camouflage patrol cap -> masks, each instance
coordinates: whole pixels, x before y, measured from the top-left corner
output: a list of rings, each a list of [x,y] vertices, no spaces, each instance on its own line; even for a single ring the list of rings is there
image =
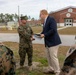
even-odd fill
[[[28,19],[27,16],[21,16],[20,19],[23,20],[27,20]]]

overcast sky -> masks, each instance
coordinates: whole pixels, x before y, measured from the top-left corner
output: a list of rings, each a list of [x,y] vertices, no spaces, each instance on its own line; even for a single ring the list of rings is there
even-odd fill
[[[72,6],[76,7],[76,0],[0,0],[0,13],[11,13],[9,14],[14,13],[12,14],[17,13],[18,13],[18,4],[20,7],[20,14],[29,15],[27,16],[31,15],[30,16],[38,19],[39,18],[39,14],[40,10],[45,9],[49,10],[48,11],[48,12],[55,11],[59,9],[60,9],[64,8],[68,6]]]

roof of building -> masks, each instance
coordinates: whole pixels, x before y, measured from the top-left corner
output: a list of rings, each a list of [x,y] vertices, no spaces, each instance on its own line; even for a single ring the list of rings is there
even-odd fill
[[[55,11],[51,11],[49,14],[55,13],[66,9],[71,8],[76,8],[76,7],[72,6],[70,6],[63,8]]]

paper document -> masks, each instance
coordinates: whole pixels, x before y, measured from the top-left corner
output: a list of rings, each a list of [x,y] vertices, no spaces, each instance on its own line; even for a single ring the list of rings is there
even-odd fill
[[[35,37],[39,39],[43,39],[41,37],[41,34],[34,34]]]

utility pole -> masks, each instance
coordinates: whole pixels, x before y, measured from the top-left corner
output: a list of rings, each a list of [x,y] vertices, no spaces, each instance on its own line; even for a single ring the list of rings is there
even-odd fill
[[[20,7],[18,5],[18,22],[20,19]]]
[[[47,8],[46,8],[48,12],[48,2],[46,5]]]
[[[18,23],[20,26],[20,7],[18,5]]]

